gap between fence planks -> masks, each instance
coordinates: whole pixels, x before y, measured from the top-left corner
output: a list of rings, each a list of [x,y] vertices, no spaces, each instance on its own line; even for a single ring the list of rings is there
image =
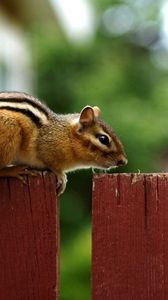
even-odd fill
[[[41,172],[41,176],[27,178],[27,184],[24,184],[20,181],[16,179],[0,179],[0,299],[5,300],[54,300],[58,299],[59,289],[58,291],[59,271],[59,209],[56,194],[56,179],[53,173],[45,174]]]
[[[95,175],[93,185],[93,205],[92,212],[93,216],[92,237],[93,248],[92,253],[92,300],[168,300],[168,174],[115,174],[113,175]]]

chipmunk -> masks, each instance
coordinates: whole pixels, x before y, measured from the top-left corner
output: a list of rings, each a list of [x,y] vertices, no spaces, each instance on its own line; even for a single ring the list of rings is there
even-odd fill
[[[55,173],[57,177],[57,188],[59,196],[65,189],[67,180],[66,172],[77,169],[86,168],[90,167],[107,169],[117,166],[125,165],[127,161],[123,146],[119,139],[111,128],[99,118],[101,110],[97,107],[85,106],[80,113],[66,114],[64,115],[55,113],[37,99],[25,93],[15,92],[0,92],[0,177],[8,176],[11,177],[16,177],[21,179],[24,174],[32,174],[28,167],[38,170],[49,169]]]

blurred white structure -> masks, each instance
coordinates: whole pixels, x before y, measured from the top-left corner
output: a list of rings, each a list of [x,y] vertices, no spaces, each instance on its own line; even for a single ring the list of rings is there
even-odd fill
[[[32,91],[32,79],[31,62],[31,58],[27,43],[23,33],[20,28],[16,24],[11,22],[11,20],[0,11],[0,39],[1,43],[0,52],[0,90],[14,90],[30,92]]]
[[[34,75],[32,65],[32,54],[28,44],[28,39],[26,35],[26,26],[30,24],[43,24],[48,26],[51,24],[58,27],[58,22],[71,42],[85,42],[92,38],[95,33],[95,16],[93,6],[88,0],[48,0],[50,1],[42,0],[26,0],[22,1],[12,0],[1,0],[0,7],[0,40],[1,44],[0,49],[0,90],[12,90],[23,91],[31,93],[33,90],[35,76]]]
[[[163,5],[161,11],[161,17],[162,23],[161,36],[162,42],[164,47],[168,49],[168,1],[166,0]]]
[[[157,68],[167,72],[168,70],[168,0],[163,0],[160,11],[160,16],[161,24],[159,40],[156,43],[151,49],[151,60],[153,63]]]
[[[35,82],[35,78],[33,69],[32,56],[32,50],[29,46],[29,41],[27,28],[31,27],[34,23],[37,24],[56,24],[56,20],[55,15],[51,6],[49,2],[45,0],[26,0],[22,1],[12,0],[0,0],[0,90],[12,90],[23,91],[27,92],[32,93],[34,88]]]
[[[93,6],[89,0],[50,0],[52,6],[56,14],[65,33],[68,37],[71,40],[78,43],[82,43],[86,42],[91,39],[92,39],[95,33],[96,27],[94,7]]]

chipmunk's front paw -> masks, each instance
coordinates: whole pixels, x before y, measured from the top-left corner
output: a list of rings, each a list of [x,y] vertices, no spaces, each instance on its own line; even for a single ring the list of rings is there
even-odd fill
[[[57,183],[56,187],[57,191],[57,195],[60,196],[65,190],[67,182],[67,178],[66,174],[62,173],[55,173],[57,177]]]

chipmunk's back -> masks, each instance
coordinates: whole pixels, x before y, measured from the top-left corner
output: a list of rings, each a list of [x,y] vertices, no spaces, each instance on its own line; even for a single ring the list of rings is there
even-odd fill
[[[35,124],[39,126],[42,123],[47,123],[50,112],[50,110],[36,98],[25,93],[13,92],[1,92],[0,95],[0,111],[5,110],[16,112],[19,112],[29,117]]]

